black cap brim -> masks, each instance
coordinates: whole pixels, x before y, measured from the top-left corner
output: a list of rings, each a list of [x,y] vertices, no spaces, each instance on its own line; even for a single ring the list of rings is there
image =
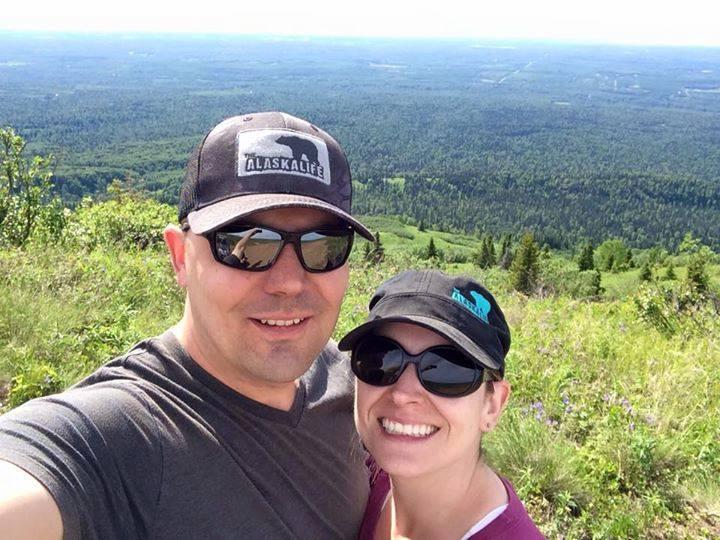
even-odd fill
[[[338,344],[339,349],[346,351],[351,350],[360,338],[372,332],[384,324],[391,322],[402,322],[414,324],[426,328],[439,334],[456,346],[476,362],[479,366],[503,372],[505,367],[491,357],[471,340],[456,328],[442,321],[433,318],[414,315],[384,317],[370,320],[354,329],[342,338]]]
[[[359,234],[370,241],[374,241],[374,236],[368,229],[357,220],[336,206],[312,197],[281,193],[264,193],[238,196],[220,201],[189,213],[187,219],[191,229],[196,234],[201,234],[221,227],[238,219],[259,211],[283,208],[312,208],[328,212],[347,222]]]

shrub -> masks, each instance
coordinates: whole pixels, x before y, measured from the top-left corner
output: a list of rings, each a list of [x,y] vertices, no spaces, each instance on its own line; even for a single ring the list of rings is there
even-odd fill
[[[53,192],[51,164],[52,157],[35,156],[29,161],[23,156],[27,142],[10,128],[0,129],[0,240],[14,246],[23,246],[40,225],[47,224],[51,232],[57,233],[57,227],[62,228],[62,206]]]
[[[440,259],[447,263],[451,263],[460,264],[468,262],[469,257],[466,251],[459,249],[453,249],[449,248],[449,249],[439,251],[439,259]]]
[[[631,252],[621,239],[609,239],[600,244],[595,251],[594,257],[595,267],[600,270],[617,272],[629,269],[632,258]]]
[[[644,322],[666,336],[671,336],[679,332],[690,333],[695,333],[704,330],[709,319],[717,316],[709,300],[687,284],[676,289],[661,285],[655,286],[646,285],[642,287],[633,299],[639,318]]]
[[[667,280],[676,280],[677,278],[675,270],[675,267],[672,261],[670,261],[667,268],[666,275],[667,276],[665,276]]]
[[[576,265],[571,262],[556,257],[544,261],[539,274],[539,287],[545,295],[567,295],[573,298],[595,298],[601,295],[603,291],[600,272],[595,270],[578,271]]]
[[[117,183],[109,188],[112,198],[102,202],[94,202],[86,198],[74,214],[69,217],[66,233],[66,239],[73,244],[92,250],[97,246],[119,246],[126,249],[145,249],[163,245],[163,231],[166,225],[177,221],[175,209],[169,206],[144,197],[139,193],[117,190]]]
[[[58,392],[61,388],[60,381],[57,373],[52,367],[41,363],[33,365],[25,371],[18,374],[11,379],[7,405],[9,408],[13,408],[31,399],[44,396]]]

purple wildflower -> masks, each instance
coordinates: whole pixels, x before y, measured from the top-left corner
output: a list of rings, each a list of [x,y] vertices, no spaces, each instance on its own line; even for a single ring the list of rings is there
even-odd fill
[[[633,409],[630,403],[626,398],[622,398],[621,402],[620,403],[625,412],[630,415],[633,413]]]

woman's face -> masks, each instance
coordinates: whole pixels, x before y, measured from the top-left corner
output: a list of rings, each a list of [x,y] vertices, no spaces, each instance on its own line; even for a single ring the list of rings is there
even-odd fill
[[[417,377],[415,365],[409,365],[395,384],[383,387],[372,386],[357,380],[355,416],[356,426],[364,443],[379,465],[394,477],[413,477],[451,467],[474,467],[479,459],[479,451],[482,434],[494,427],[508,396],[509,384],[504,381],[494,383],[496,392],[488,392],[485,384],[477,391],[464,397],[448,398],[429,393],[421,385]],[[387,323],[376,332],[397,341],[409,354],[417,354],[433,346],[449,344],[445,338],[423,327],[406,323]]]

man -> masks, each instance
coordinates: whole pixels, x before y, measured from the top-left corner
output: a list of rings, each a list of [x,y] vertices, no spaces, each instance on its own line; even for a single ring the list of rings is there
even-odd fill
[[[367,483],[352,421],[351,377],[334,344],[328,344],[348,281],[347,260],[355,231],[371,240],[371,232],[350,216],[351,180],[347,159],[337,142],[316,126],[283,113],[261,113],[227,119],[208,133],[190,160],[178,207],[181,227],[169,226],[164,233],[178,284],[187,291],[182,321],[161,336],[144,341],[62,394],[27,403],[0,418],[0,529],[3,538],[353,538],[357,533],[367,495]]]

